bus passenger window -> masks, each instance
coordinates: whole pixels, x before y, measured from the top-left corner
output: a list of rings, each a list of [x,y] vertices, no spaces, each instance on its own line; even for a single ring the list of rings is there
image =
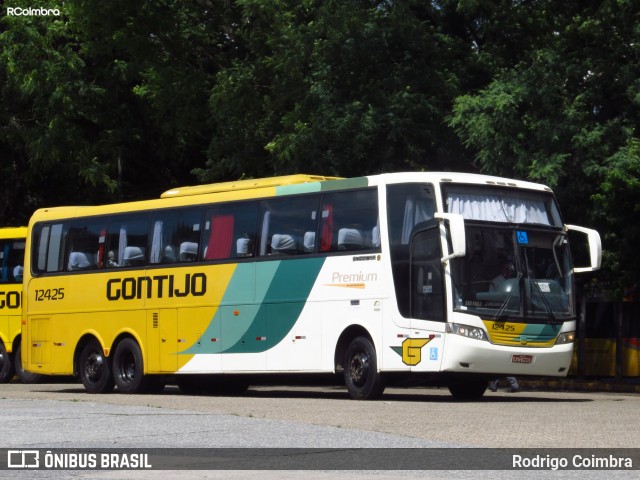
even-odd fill
[[[315,195],[305,197],[281,198],[265,201],[263,205],[263,212],[260,236],[260,255],[294,255],[309,254],[315,252],[316,246],[315,236],[317,231],[319,198]]]
[[[103,245],[104,237],[104,228],[102,224],[86,224],[82,225],[74,222],[69,229],[68,240],[68,254],[67,271],[88,270],[98,269],[99,253]]]
[[[380,247],[380,238],[376,189],[368,189],[333,193],[325,196],[322,211],[321,236],[322,240],[321,251],[351,251],[375,249]]]
[[[147,234],[147,222],[144,218],[133,215],[117,217],[111,220],[107,233],[107,259],[106,266],[110,268],[141,266],[146,264]]]
[[[67,266],[66,259],[64,255],[64,247],[68,225],[57,223],[58,224],[45,225],[39,224],[34,227],[32,236],[34,249],[33,258],[31,267],[37,274],[52,272],[59,272],[64,270]]]
[[[21,283],[23,279],[23,274],[24,270],[23,266],[25,243],[24,239],[19,240],[15,239],[9,239],[0,241],[0,283]]]
[[[205,226],[203,238],[204,249],[203,254],[204,260],[227,260],[239,258],[249,258],[254,257],[258,211],[258,202],[240,202],[220,205],[209,208],[205,214]]]
[[[157,213],[152,219],[151,228],[151,237],[149,259],[150,264],[169,264],[197,260],[198,244],[200,232],[201,210],[196,208],[190,208]],[[189,243],[195,245],[187,245]]]

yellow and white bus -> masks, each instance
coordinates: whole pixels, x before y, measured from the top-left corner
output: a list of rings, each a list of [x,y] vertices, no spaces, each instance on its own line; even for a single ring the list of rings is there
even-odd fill
[[[39,377],[31,374],[22,368],[21,355],[22,289],[25,243],[27,232],[27,227],[5,227],[0,229],[0,383],[5,383],[11,381],[16,373],[23,382],[35,382]]]
[[[598,269],[601,257],[600,236],[593,230],[563,224],[552,190],[542,185],[474,174],[411,172],[343,179],[299,175],[180,188],[165,192],[160,199],[103,206],[46,208],[37,211],[30,219],[26,250],[29,266],[25,271],[25,335],[27,370],[41,374],[78,374],[87,392],[139,392],[160,389],[167,380],[186,388],[198,385],[243,389],[256,378],[276,374],[342,374],[350,397],[368,400],[380,396],[386,384],[435,382],[446,385],[455,397],[467,399],[482,397],[489,377],[498,374],[565,376],[571,363],[576,324],[573,285],[574,271],[568,241],[568,229],[587,234],[591,264],[580,270]]]

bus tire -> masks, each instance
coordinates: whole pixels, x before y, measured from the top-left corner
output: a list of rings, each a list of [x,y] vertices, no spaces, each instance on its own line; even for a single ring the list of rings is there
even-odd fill
[[[454,399],[462,401],[472,401],[480,399],[484,394],[487,388],[487,379],[481,379],[479,380],[467,380],[469,381],[451,383],[448,388]]]
[[[15,367],[16,373],[18,377],[23,383],[28,384],[37,383],[43,381],[43,375],[29,372],[24,369],[22,365],[21,356],[21,343],[19,343],[16,348],[15,357],[14,355],[15,363]]]
[[[113,390],[114,386],[114,382],[111,370],[111,366],[109,360],[104,354],[102,347],[96,340],[91,340],[84,346],[80,355],[79,364],[79,372],[81,381],[85,389],[89,393],[107,393]]]
[[[119,342],[115,350],[113,358],[113,377],[118,391],[122,393],[143,393],[146,389],[146,380],[144,374],[144,368],[142,354],[139,346],[135,340],[131,338],[126,338]]]
[[[15,373],[15,366],[13,360],[12,355],[7,352],[4,342],[0,338],[0,383],[7,383],[11,381]]]
[[[350,398],[358,400],[370,400],[379,398],[383,393],[385,386],[382,377],[377,369],[377,358],[375,348],[369,339],[365,337],[356,337],[349,345],[346,351],[344,366],[344,379]]]

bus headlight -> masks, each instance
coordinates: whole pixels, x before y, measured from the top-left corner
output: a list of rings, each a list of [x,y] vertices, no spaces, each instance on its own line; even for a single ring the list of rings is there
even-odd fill
[[[481,340],[488,340],[485,334],[483,329],[476,327],[461,324],[453,323],[446,323],[446,332],[455,334],[474,339]]]
[[[560,334],[557,339],[555,343],[557,345],[572,343],[575,341],[575,332],[571,331],[573,332],[565,332]]]

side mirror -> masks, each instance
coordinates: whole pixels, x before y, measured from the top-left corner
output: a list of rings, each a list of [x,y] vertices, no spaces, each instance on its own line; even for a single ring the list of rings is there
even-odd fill
[[[451,253],[445,256],[441,259],[442,263],[446,263],[450,259],[458,257],[462,257],[466,255],[466,238],[464,220],[463,216],[459,214],[443,213],[437,213],[433,216],[443,223],[448,220],[449,228],[449,234],[451,239],[452,249]]]
[[[565,225],[567,231],[574,231],[582,233],[586,235],[588,244],[591,267],[576,267],[573,269],[574,273],[590,272],[597,270],[601,267],[602,255],[601,239],[599,233],[595,230],[573,225]]]

